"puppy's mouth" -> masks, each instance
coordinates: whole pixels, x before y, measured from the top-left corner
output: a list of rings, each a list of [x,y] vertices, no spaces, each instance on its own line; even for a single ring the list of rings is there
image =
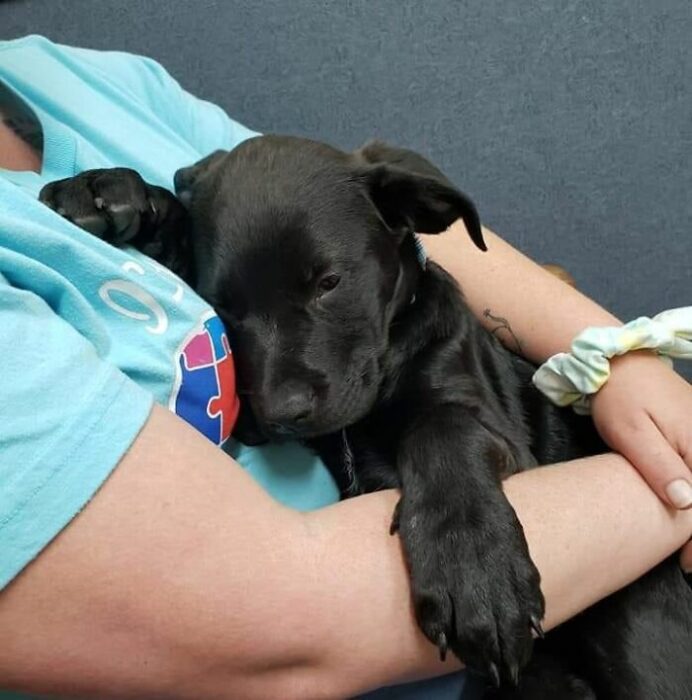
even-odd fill
[[[340,430],[360,420],[370,412],[376,400],[378,392],[377,382],[373,381],[377,372],[377,362],[370,357],[361,369],[349,375],[339,384],[326,387],[310,415],[297,422],[279,425],[258,421],[259,427],[268,440],[275,442],[284,442],[294,440],[304,440],[320,437]]]

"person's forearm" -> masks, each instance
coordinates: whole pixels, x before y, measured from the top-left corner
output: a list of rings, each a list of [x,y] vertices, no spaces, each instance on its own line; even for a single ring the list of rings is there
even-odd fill
[[[437,236],[421,236],[428,255],[451,273],[460,284],[470,308],[483,324],[508,347],[538,364],[555,353],[568,350],[574,337],[586,327],[620,325],[619,320],[594,302],[541,267],[489,230],[483,229],[488,249],[486,253],[477,249],[466,234],[463,222],[458,221],[446,232]]]
[[[398,537],[387,534],[397,494],[388,491],[353,499],[310,514],[300,514],[277,505],[225,454],[165,409],[157,408],[124,460],[88,506],[0,597],[0,629],[12,631],[0,637],[0,685],[35,694],[68,697],[192,699],[343,697],[380,684],[451,671],[459,662],[439,663],[435,647],[422,636],[412,616],[408,576]],[[692,532],[692,512],[669,513],[624,459],[607,456],[521,474],[506,481],[505,488],[526,530],[530,550],[541,572],[547,601],[547,628],[637,576],[680,545]]]
[[[505,481],[505,490],[523,524],[532,557],[540,570],[547,607],[544,627],[548,630],[636,578],[682,545],[692,530],[692,512],[674,513],[665,508],[630,465],[620,456],[606,455],[525,472]],[[350,693],[399,680],[449,672],[460,665],[455,659],[440,663],[437,649],[422,636],[413,620],[408,583],[397,538],[385,536],[398,494],[383,492],[340,503],[333,507],[304,516],[311,550],[315,552],[314,580],[315,590],[313,616],[326,636],[322,643],[325,674],[341,676],[339,683]]]

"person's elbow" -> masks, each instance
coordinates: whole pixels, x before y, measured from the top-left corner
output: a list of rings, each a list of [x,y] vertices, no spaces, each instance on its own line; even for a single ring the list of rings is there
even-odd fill
[[[173,657],[171,665],[177,675],[176,694],[183,698],[205,697],[263,699],[269,697],[280,697],[285,700],[345,698],[357,683],[344,676],[343,668],[349,663],[339,664],[329,648],[333,633],[334,611],[330,611],[330,596],[321,583],[319,568],[325,564],[318,552],[319,541],[306,536],[304,522],[299,514],[283,512],[284,520],[277,523],[277,535],[272,555],[260,558],[264,563],[252,573],[258,559],[245,560],[236,553],[232,567],[224,564],[210,566],[206,580],[204,597],[195,589],[182,590],[180,602],[173,604],[177,611],[173,618],[169,648]]]

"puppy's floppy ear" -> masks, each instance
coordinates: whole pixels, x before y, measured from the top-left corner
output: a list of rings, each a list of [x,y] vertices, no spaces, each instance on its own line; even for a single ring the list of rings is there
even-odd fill
[[[191,166],[179,169],[174,176],[174,185],[176,195],[185,207],[189,207],[193,187],[199,178],[203,176],[217,165],[227,153],[227,151],[217,150],[212,153]]]
[[[364,182],[370,196],[385,222],[392,228],[409,227],[420,233],[439,233],[445,230],[457,219],[463,219],[470,237],[477,247],[483,250],[487,249],[483,238],[479,215],[473,202],[459,190],[436,168],[421,156],[411,151],[393,148],[379,142],[370,142],[354,154],[358,163],[358,177]]]

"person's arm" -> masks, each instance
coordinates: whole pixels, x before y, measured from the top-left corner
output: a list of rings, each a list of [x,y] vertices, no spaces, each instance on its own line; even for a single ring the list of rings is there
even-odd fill
[[[543,268],[487,228],[483,229],[488,252],[480,251],[465,233],[463,222],[459,221],[444,233],[437,236],[422,236],[426,250],[432,258],[441,263],[461,284],[466,300],[474,315],[509,348],[536,363],[541,363],[555,353],[569,350],[573,338],[586,327],[597,325],[607,326],[620,325],[619,320],[590,299]]]
[[[387,534],[397,493],[383,492],[353,499],[314,513],[300,514],[277,505],[229,458],[178,418],[157,406],[127,455],[93,501],[0,596],[0,686],[39,694],[107,698],[295,698],[344,697],[388,682],[449,672],[460,665],[455,661],[439,662],[436,649],[421,635],[412,616],[407,574],[398,539]],[[551,627],[644,572],[680,545],[692,532],[692,513],[669,512],[621,457],[606,456],[524,473],[506,481],[506,490],[523,523],[533,556],[541,572],[547,601],[546,628]]]
[[[539,364],[557,352],[568,351],[575,336],[587,327],[620,325],[620,321],[597,304],[541,267],[489,230],[483,229],[488,251],[477,250],[466,234],[463,222],[459,221],[442,235],[421,237],[430,256],[442,264],[460,282],[469,306],[482,323],[510,349]],[[687,417],[692,414],[692,387],[651,353],[628,353],[611,362],[611,378],[593,400],[593,416],[600,433],[612,448],[620,452],[635,465],[660,498],[678,508],[692,507],[692,424]],[[692,548],[687,550],[688,564],[692,566]]]

